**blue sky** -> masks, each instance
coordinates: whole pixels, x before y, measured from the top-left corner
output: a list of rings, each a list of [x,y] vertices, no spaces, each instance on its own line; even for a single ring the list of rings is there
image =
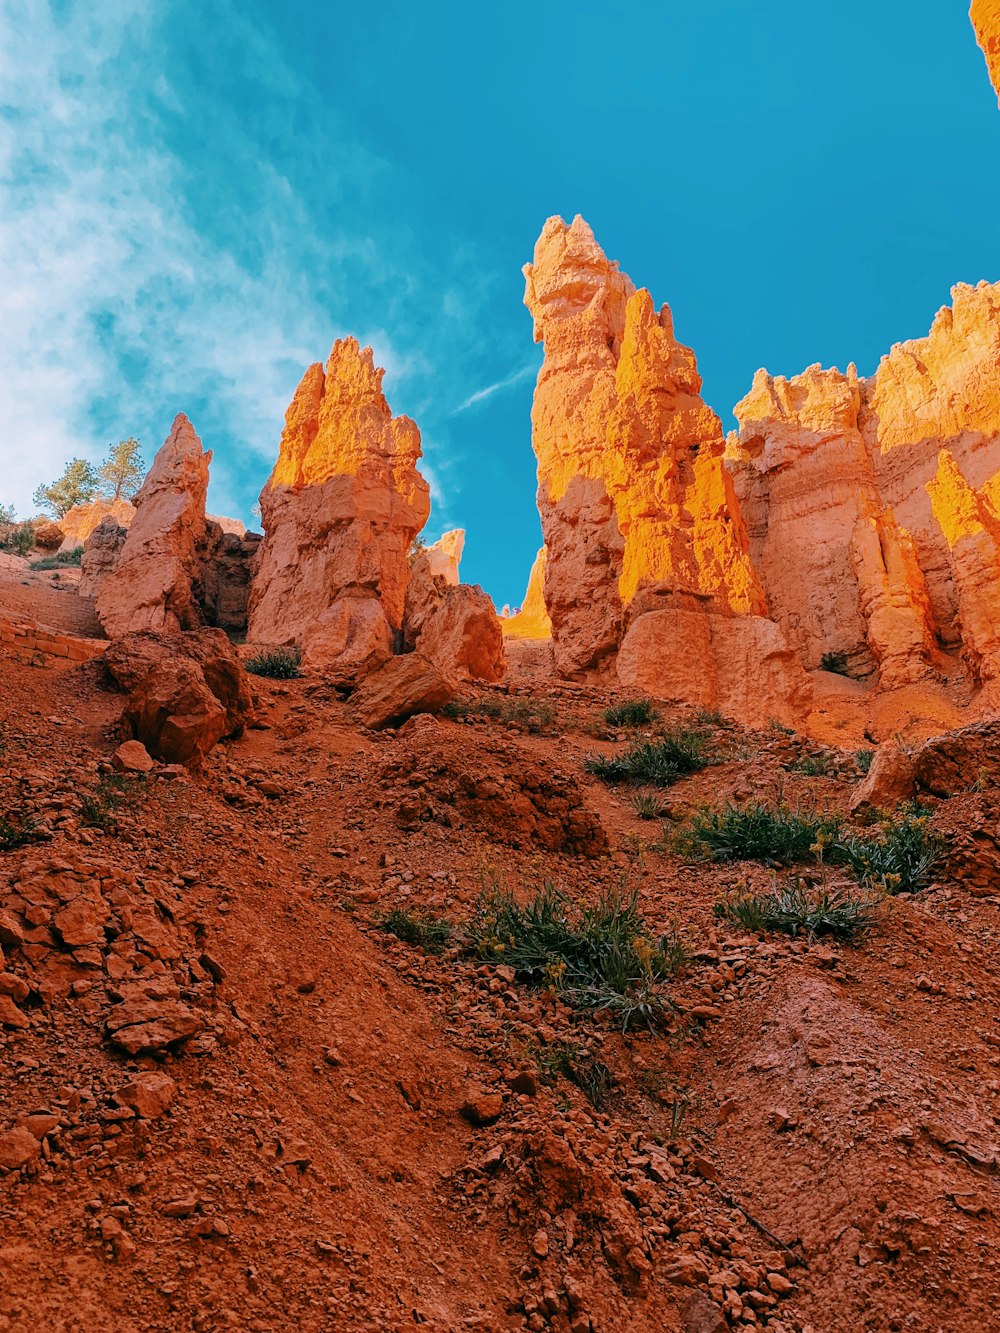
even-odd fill
[[[734,0],[709,8],[660,0],[607,4],[385,0],[377,6],[296,0],[187,0],[3,0],[0,28],[0,497],[30,513],[30,492],[75,453],[98,458],[109,441],[134,432],[151,458],[177,410],[186,410],[214,456],[210,509],[246,518],[276,454],[284,410],[302,370],[347,332],[375,345],[392,410],[411,414],[421,427],[434,504],[428,535],[459,524],[469,530],[462,575],[505,603],[519,600],[539,538],[529,411],[538,363],[520,270],[547,215],[583,213],[607,252],[674,312],[678,336],[696,349],[707,398],[727,423],[758,366],[789,375],[816,361],[871,373],[892,342],[924,334],[954,281],[1000,280],[1000,115],[962,2],[905,0],[806,6],[787,0]]]

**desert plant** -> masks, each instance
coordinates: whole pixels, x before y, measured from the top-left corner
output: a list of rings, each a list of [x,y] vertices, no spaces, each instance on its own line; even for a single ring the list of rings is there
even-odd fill
[[[854,753],[855,764],[861,773],[867,775],[871,767],[875,752],[871,749],[860,749]]]
[[[649,699],[637,699],[623,702],[605,709],[603,716],[606,723],[612,727],[635,728],[651,725],[656,719],[658,715]]]
[[[858,897],[844,890],[816,886],[808,887],[799,879],[788,885],[776,888],[767,893],[730,895],[716,904],[715,914],[751,931],[770,931],[811,938],[821,935],[830,935],[837,939],[849,939],[868,928],[873,923],[875,903],[869,899]]]
[[[301,652],[297,647],[286,647],[282,646],[264,650],[246,660],[244,664],[247,671],[256,675],[276,679],[292,679],[300,676]]]
[[[27,521],[8,527],[0,540],[0,549],[23,557],[32,549],[35,543],[34,525]]]
[[[426,952],[436,954],[441,953],[450,940],[452,929],[451,923],[444,919],[416,913],[400,908],[396,908],[375,919],[375,924],[381,929],[407,943],[421,948]]]
[[[821,754],[815,755],[802,755],[784,766],[786,771],[796,773],[805,776],[826,776],[831,772],[832,762],[829,754]]]
[[[131,500],[142,484],[145,473],[145,465],[140,453],[140,445],[137,438],[131,436],[110,446],[107,458],[98,470],[99,488],[103,497],[112,501],[122,499]]]
[[[123,806],[129,803],[146,785],[146,777],[139,775],[131,776],[115,773],[101,775],[95,791],[83,795],[81,802],[81,822],[85,825],[99,828],[106,833],[117,833],[118,817]]]
[[[863,838],[849,836],[837,840],[830,848],[831,859],[846,863],[861,885],[876,887],[890,894],[915,892],[927,885],[943,850],[942,839],[929,825],[927,816],[907,811],[901,818],[885,820],[874,836]]]
[[[556,715],[554,707],[550,703],[536,701],[521,697],[500,696],[473,699],[459,698],[452,700],[441,709],[442,715],[455,720],[467,717],[484,717],[523,727],[527,731],[537,733],[552,724]]]
[[[99,478],[92,466],[84,460],[75,457],[67,465],[62,475],[53,483],[37,487],[33,495],[34,503],[54,515],[57,519],[62,517],[75,505],[90,502],[99,489]]]
[[[40,558],[31,562],[31,570],[36,571],[41,571],[59,569],[66,567],[80,566],[82,560],[83,548],[78,546],[68,551],[60,551],[50,556]]]
[[[828,651],[821,656],[820,665],[821,670],[848,677],[848,661],[847,654],[842,651]]]
[[[772,807],[756,802],[741,806],[727,805],[719,811],[706,807],[696,813],[682,836],[684,848],[695,854],[720,862],[755,860],[772,865],[788,865],[820,854],[839,832],[840,822],[836,816],[813,814],[790,809],[782,804]]]
[[[28,811],[21,809],[9,809],[0,816],[0,851],[9,851],[38,840],[39,832],[35,819]]]
[[[605,890],[595,907],[572,907],[565,895],[549,882],[523,908],[509,890],[495,886],[482,895],[467,929],[471,948],[477,956],[511,966],[522,983],[552,988],[573,1007],[613,1013],[624,1031],[639,1023],[652,1027],[663,1021],[671,1006],[657,986],[683,966],[684,952],[677,938],[668,934],[654,941],[638,908],[637,893],[616,889]]]
[[[609,784],[649,785],[659,787],[669,787],[685,776],[706,766],[709,761],[706,755],[706,737],[703,732],[689,728],[678,727],[663,733],[657,741],[637,743],[621,754],[609,757],[593,755],[585,761],[586,770]]]
[[[644,792],[637,792],[632,799],[632,805],[638,817],[644,820],[652,820],[661,816],[662,808],[659,799],[654,795]]]
[[[578,1044],[566,1041],[558,1041],[536,1049],[535,1058],[542,1080],[547,1083],[554,1083],[560,1077],[569,1080],[581,1090],[595,1109],[602,1109],[614,1084],[614,1074],[604,1062],[582,1051]]]

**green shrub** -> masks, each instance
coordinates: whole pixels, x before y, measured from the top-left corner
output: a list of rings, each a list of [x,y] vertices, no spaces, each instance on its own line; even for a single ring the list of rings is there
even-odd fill
[[[694,715],[696,722],[700,725],[725,728],[730,725],[725,717],[717,710],[710,710],[703,708],[697,708]]]
[[[831,673],[848,676],[848,661],[847,654],[841,650],[833,652],[827,652],[822,655],[820,662],[820,669]]]
[[[452,927],[448,921],[396,908],[376,919],[375,924],[380,928],[409,944],[422,948],[427,953],[440,954],[451,939]]]
[[[799,881],[785,887],[776,888],[770,893],[730,896],[716,904],[715,914],[751,931],[770,931],[784,933],[794,936],[803,935],[810,939],[822,935],[830,935],[837,939],[848,939],[868,928],[874,921],[874,903],[841,890],[805,886]]]
[[[916,892],[929,882],[943,850],[943,840],[930,827],[926,816],[908,813],[896,820],[886,820],[874,837],[861,838],[850,836],[838,840],[830,849],[832,859],[847,864],[860,884],[875,887],[891,894]]]
[[[693,729],[680,727],[663,733],[660,740],[635,744],[623,753],[612,757],[592,756],[585,761],[586,770],[609,784],[649,785],[659,787],[669,787],[685,776],[705,767],[709,762],[705,752],[707,738],[703,732]]]
[[[837,816],[812,814],[790,809],[782,805],[772,808],[760,803],[751,803],[741,807],[729,804],[719,811],[705,808],[697,812],[683,835],[683,841],[690,851],[718,862],[756,860],[772,865],[788,865],[821,853],[839,832],[840,824]]]
[[[301,652],[298,647],[277,647],[265,650],[246,660],[244,664],[247,671],[255,675],[277,679],[292,679],[300,676]]]
[[[551,725],[556,715],[554,707],[550,704],[519,697],[500,696],[477,699],[459,698],[451,701],[441,709],[442,715],[454,720],[475,716],[484,717],[523,727],[527,731],[536,733]]]
[[[831,757],[825,753],[817,755],[802,755],[784,766],[786,771],[796,773],[805,776],[825,776],[830,773],[832,765]]]
[[[854,757],[856,765],[860,772],[866,775],[869,773],[874,756],[875,751],[871,749],[861,749],[856,751]]]
[[[10,809],[0,816],[0,851],[9,851],[38,840],[40,835],[36,822],[30,812],[18,809]]]
[[[632,804],[638,817],[644,820],[654,820],[662,815],[662,807],[660,801],[656,796],[645,792],[637,792],[632,799]]]
[[[22,522],[9,527],[0,539],[0,550],[24,557],[33,547],[35,543],[34,526],[29,522]]]
[[[603,716],[606,723],[612,727],[635,728],[651,725],[657,718],[658,714],[649,700],[642,699],[622,702],[605,710]]]
[[[524,908],[519,905],[510,891],[496,886],[482,896],[467,929],[471,947],[477,956],[512,966],[522,983],[553,988],[572,1007],[613,1013],[624,1031],[640,1022],[652,1027],[663,1020],[671,1006],[657,986],[683,966],[684,951],[675,937],[667,935],[656,941],[650,935],[638,907],[637,893],[606,889],[595,907],[572,908],[564,893],[548,882]]]
[[[77,566],[81,564],[83,548],[78,546],[68,551],[60,551],[52,555],[32,561],[31,566],[32,571],[42,571]]]

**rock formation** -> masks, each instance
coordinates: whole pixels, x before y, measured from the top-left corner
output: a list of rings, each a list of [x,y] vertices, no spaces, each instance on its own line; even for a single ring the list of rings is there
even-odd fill
[[[136,512],[114,568],[103,580],[97,598],[97,614],[106,632],[112,637],[131,631],[148,630],[169,632],[200,627],[205,621],[195,593],[201,570],[199,547],[205,540],[205,504],[211,454],[203,451],[202,444],[186,416],[179,413],[165,443],[157,453],[135,501]]]
[[[124,528],[129,527],[135,515],[135,506],[125,499],[119,498],[115,500],[98,499],[72,507],[58,522],[64,536],[60,550],[69,551],[86,544],[88,538],[105,519],[111,518]]]
[[[372,350],[349,338],[335,342],[325,369],[319,362],[308,368],[289,407],[275,468],[260,497],[265,536],[251,594],[248,635],[253,642],[298,645],[307,664],[351,676],[360,662],[368,665],[388,657],[402,627],[410,545],[429,515],[429,488],[415,467],[421,454],[418,428],[409,418],[392,416],[381,387],[384,372],[373,365]]]
[[[109,514],[105,516],[86,539],[81,560],[81,577],[79,587],[80,596],[96,599],[105,580],[115,568],[120,557],[127,534],[127,528],[121,525],[114,516]]]
[[[750,535],[750,554],[765,586],[771,611],[808,667],[819,666],[825,654],[843,654],[856,672],[879,671],[883,686],[901,685],[930,674],[940,662],[940,649],[964,645],[974,680],[997,674],[990,623],[1000,615],[991,548],[1000,436],[1000,285],[955,286],[952,306],[939,311],[928,337],[894,346],[870,379],[814,366],[789,380],[758,371],[750,392],[735,409],[741,430],[730,438],[727,460]]]
[[[978,42],[985,55],[992,83],[1000,102],[1000,0],[972,0],[970,16],[975,29]]]
[[[458,565],[465,534],[458,530],[420,553],[413,562],[404,605],[403,642],[408,652],[416,648],[448,676],[460,681],[478,680],[496,683],[503,677],[506,668],[501,623],[490,597],[477,585],[465,585],[458,582]]]
[[[546,608],[544,596],[544,584],[546,565],[546,549],[544,545],[538,551],[530,572],[526,592],[519,611],[515,614],[502,619],[501,624],[504,637],[514,639],[549,639],[551,635],[551,622]]]
[[[723,464],[724,442],[720,422],[700,396],[701,382],[691,350],[676,341],[669,307],[655,311],[649,292],[638,290],[605,255],[580,217],[569,226],[559,218],[548,219],[537,244],[533,264],[526,266],[526,304],[535,320],[535,338],[546,346],[531,413],[539,480],[538,500],[547,551],[544,586],[557,669],[568,675],[609,664],[621,645],[626,662],[642,663],[646,688],[664,698],[675,693],[679,682],[665,664],[678,638],[702,617],[742,618],[741,642],[779,645],[781,637],[766,620],[766,599],[749,555],[749,543],[729,474]],[[808,697],[807,684],[793,654],[780,651],[773,662],[784,664],[796,679],[783,682],[772,701],[758,701],[772,715],[787,718],[786,700]],[[715,628],[705,625],[692,643],[705,657],[700,667],[723,686],[711,648]],[[665,663],[655,682],[650,677],[658,657]]]

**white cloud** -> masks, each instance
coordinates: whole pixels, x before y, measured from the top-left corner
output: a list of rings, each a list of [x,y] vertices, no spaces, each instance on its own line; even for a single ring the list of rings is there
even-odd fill
[[[537,373],[537,366],[532,363],[525,365],[507,377],[484,388],[475,392],[468,397],[453,410],[452,415],[456,415],[523,381],[533,375]]]

